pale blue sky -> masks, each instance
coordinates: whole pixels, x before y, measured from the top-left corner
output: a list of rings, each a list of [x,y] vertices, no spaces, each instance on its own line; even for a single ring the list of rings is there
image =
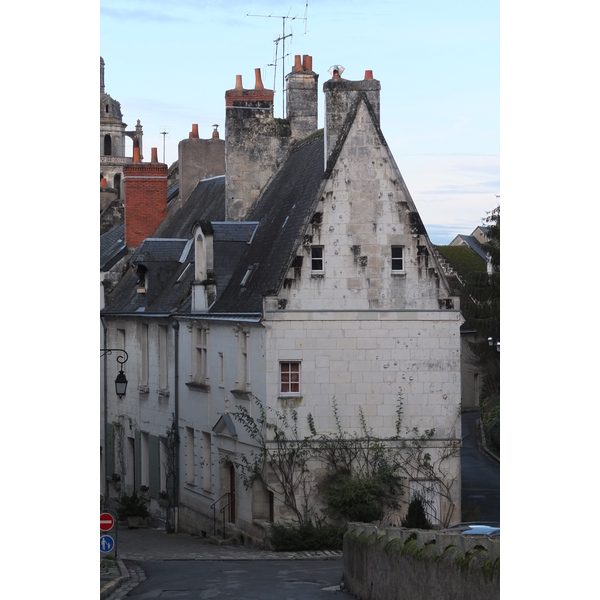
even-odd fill
[[[165,145],[165,162],[171,164],[177,157],[177,145],[197,122],[201,137],[210,138],[213,123],[218,123],[223,136],[225,91],[234,87],[236,75],[241,73],[245,88],[254,87],[254,68],[261,68],[264,87],[275,88],[275,115],[282,116],[282,42],[274,43],[282,34],[285,19],[285,51],[285,73],[289,73],[295,54],[313,56],[313,68],[319,75],[319,91],[330,76],[327,71],[333,63],[345,66],[344,79],[361,80],[368,68],[381,83],[381,128],[434,243],[448,243],[457,233],[470,233],[496,204],[500,192],[499,125],[499,50],[500,18],[498,1],[398,0],[345,0],[276,1],[160,0],[100,0],[100,53],[106,62],[105,91],[121,103],[125,122],[132,128],[139,118],[144,130],[144,159],[149,160],[151,147],[158,147],[159,160],[163,161],[163,138],[159,132],[169,129]],[[277,79],[274,70],[276,46],[278,54]],[[323,111],[320,99],[319,120],[322,127]]]

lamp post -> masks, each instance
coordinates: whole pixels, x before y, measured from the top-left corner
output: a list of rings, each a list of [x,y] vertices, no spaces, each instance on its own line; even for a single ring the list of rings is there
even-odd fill
[[[100,358],[110,355],[114,352],[121,353],[115,358],[120,366],[120,370],[115,380],[115,392],[120,399],[126,394],[127,384],[128,382],[123,370],[123,366],[128,359],[128,354],[124,349],[108,348],[100,348]],[[108,438],[107,430],[108,420],[107,413],[108,409],[107,402],[107,385],[106,376],[107,372],[106,357],[104,363],[104,397],[103,401],[104,439],[104,491],[105,499],[108,500],[107,446]]]

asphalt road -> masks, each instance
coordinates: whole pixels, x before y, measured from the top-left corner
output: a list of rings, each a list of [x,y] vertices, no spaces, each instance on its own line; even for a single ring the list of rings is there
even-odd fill
[[[130,591],[127,597],[142,599],[192,599],[201,600],[215,598],[221,600],[314,600],[355,599],[352,595],[339,589],[342,578],[342,558],[332,560],[303,560],[289,561],[263,560],[241,561],[177,561],[139,562],[146,575],[146,580]]]
[[[500,466],[479,447],[476,429],[476,421],[481,417],[477,411],[462,413],[462,428],[463,438],[467,438],[463,443],[461,454],[462,486],[462,521],[491,521],[500,522]]]

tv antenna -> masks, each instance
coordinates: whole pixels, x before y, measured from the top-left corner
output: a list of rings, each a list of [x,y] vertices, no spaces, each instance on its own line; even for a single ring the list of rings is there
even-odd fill
[[[163,137],[163,163],[165,163],[166,165],[165,154],[165,142],[166,138],[170,133],[170,127],[165,125],[164,127],[163,125],[163,131],[159,132]]]
[[[306,34],[307,28],[308,0],[306,2],[304,16],[302,17],[297,16],[290,17],[291,7],[286,16],[272,14],[264,15],[257,15],[248,13],[246,16],[266,18],[278,18],[282,19],[282,34],[274,40],[275,46],[275,56],[274,63],[267,65],[274,67],[274,92],[276,89],[276,83],[278,56],[279,43],[282,42],[282,52],[281,56],[282,64],[282,118],[285,118],[285,60],[286,56],[285,49],[285,39],[293,36],[293,33],[286,34],[286,20],[299,20],[304,21],[305,27],[304,33]]]

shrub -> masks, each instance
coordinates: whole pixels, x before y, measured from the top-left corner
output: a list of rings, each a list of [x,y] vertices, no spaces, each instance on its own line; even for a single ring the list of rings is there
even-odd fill
[[[149,516],[148,510],[144,500],[137,495],[136,490],[130,495],[122,494],[119,498],[118,516],[119,520],[125,520],[129,517],[138,517],[145,518]]]
[[[271,544],[276,551],[306,551],[329,550],[341,550],[343,537],[346,527],[342,527],[323,523],[319,523],[315,524],[309,521],[296,525],[292,526],[273,524],[271,533],[269,537]]]
[[[428,529],[432,529],[432,525],[427,518],[422,499],[417,494],[409,504],[406,517],[401,522],[402,526],[407,528]]]
[[[342,472],[337,472],[330,476],[322,482],[320,489],[323,494],[327,504],[326,514],[330,517],[347,521],[368,523],[382,519],[384,515],[384,506],[388,504],[393,505],[393,496],[396,484],[388,480],[384,473],[365,476],[353,475]]]

